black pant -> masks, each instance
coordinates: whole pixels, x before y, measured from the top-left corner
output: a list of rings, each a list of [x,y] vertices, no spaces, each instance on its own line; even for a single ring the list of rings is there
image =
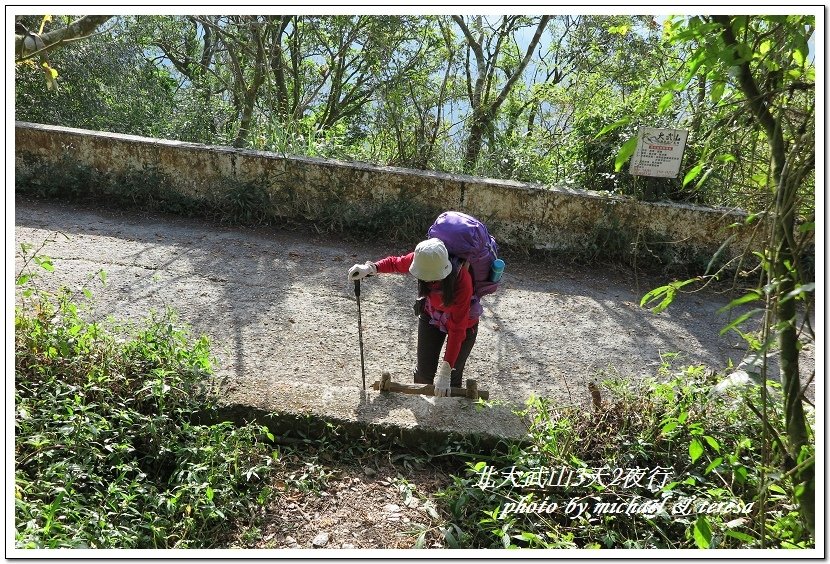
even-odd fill
[[[430,317],[424,313],[419,316],[418,331],[417,356],[417,367],[414,373],[414,383],[419,384],[432,384],[438,367],[440,354],[447,334],[429,323]],[[478,324],[466,330],[467,331],[454,367],[451,373],[450,383],[451,387],[461,387],[463,371],[468,357],[477,337]]]

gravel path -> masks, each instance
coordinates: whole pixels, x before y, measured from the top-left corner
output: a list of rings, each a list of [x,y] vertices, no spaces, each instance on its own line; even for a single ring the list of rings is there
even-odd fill
[[[255,379],[260,384],[283,380],[339,386],[361,386],[356,303],[346,270],[356,262],[409,252],[416,245],[385,244],[382,240],[354,243],[308,231],[229,227],[166,215],[123,212],[17,198],[15,213],[16,250],[21,242],[36,244],[60,231],[43,252],[54,259],[55,273],[44,278],[45,283],[77,287],[101,268],[107,272],[107,287],[92,286],[95,296],[94,316],[139,320],[150,311],[171,307],[198,333],[210,336],[220,373],[240,385]],[[587,382],[616,375],[630,379],[653,375],[667,353],[680,353],[676,366],[693,363],[719,370],[743,357],[744,349],[736,335],[717,336],[729,318],[715,312],[734,297],[727,294],[699,293],[679,296],[670,310],[656,315],[638,306],[641,295],[665,279],[648,280],[605,267],[539,265],[508,257],[504,288],[486,299],[478,340],[467,366],[466,376],[477,378],[481,389],[489,390],[491,398],[521,402],[533,393],[581,403],[588,401]],[[416,321],[411,309],[416,283],[409,276],[384,276],[362,282],[362,305],[367,384],[379,378],[382,370],[389,370],[396,381],[410,382],[416,341]],[[812,371],[812,345],[808,345],[804,372]]]

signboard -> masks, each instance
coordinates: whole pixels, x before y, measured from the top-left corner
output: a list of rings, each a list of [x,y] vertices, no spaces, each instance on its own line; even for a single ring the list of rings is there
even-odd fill
[[[628,171],[633,175],[673,178],[678,176],[688,133],[688,130],[663,129],[640,127],[637,136],[637,145]]]

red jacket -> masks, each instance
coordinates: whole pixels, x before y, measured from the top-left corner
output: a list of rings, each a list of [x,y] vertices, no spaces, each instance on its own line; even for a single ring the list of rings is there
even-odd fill
[[[430,289],[425,306],[425,311],[432,318],[431,323],[447,333],[448,338],[444,356],[444,360],[454,367],[462,344],[466,337],[466,330],[478,324],[478,319],[469,317],[471,301],[473,294],[473,285],[471,276],[465,267],[459,270],[454,300],[449,306],[444,306],[441,290],[441,282],[430,283]],[[390,256],[375,262],[378,273],[408,273],[414,258],[414,252],[401,256]]]

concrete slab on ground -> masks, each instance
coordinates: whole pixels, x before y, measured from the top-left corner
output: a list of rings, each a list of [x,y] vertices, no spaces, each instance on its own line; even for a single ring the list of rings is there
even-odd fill
[[[267,426],[276,432],[298,432],[312,435],[322,432],[325,425],[336,425],[340,432],[357,437],[368,436],[390,443],[432,451],[441,449],[454,439],[463,439],[491,450],[500,441],[519,441],[527,437],[527,430],[522,419],[513,410],[519,406],[495,402],[482,403],[459,397],[449,398],[376,391],[359,387],[328,387],[284,381],[265,383],[261,386],[240,388],[231,383],[222,387],[221,410],[222,418],[241,422],[254,421]]]

